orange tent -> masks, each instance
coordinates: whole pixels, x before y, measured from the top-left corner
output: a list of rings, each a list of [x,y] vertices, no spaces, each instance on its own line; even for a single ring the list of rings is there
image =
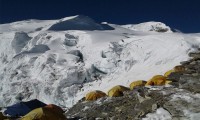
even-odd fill
[[[60,113],[64,113],[63,109],[62,108],[58,106],[53,104],[50,104],[44,107],[44,108],[52,110],[52,111]]]

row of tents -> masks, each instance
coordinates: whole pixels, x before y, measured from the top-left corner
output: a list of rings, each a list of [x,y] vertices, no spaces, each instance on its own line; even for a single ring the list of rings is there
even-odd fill
[[[19,120],[66,120],[66,118],[64,114],[63,115],[64,111],[59,106],[52,104],[50,104],[48,105],[36,99],[25,102],[20,102],[16,104],[12,105],[8,107],[5,108],[7,109],[3,112],[0,112],[0,120]]]
[[[36,99],[33,100],[25,102],[20,102],[11,106],[5,108],[7,109],[2,113],[1,111],[0,114],[0,120],[4,120],[15,119],[15,118],[19,120],[65,120],[66,118],[64,114],[63,115],[64,111],[59,106],[52,104],[50,104],[48,105]],[[96,100],[100,98],[108,96],[111,97],[116,97],[123,96],[123,92],[127,91],[132,90],[138,87],[151,86],[159,86],[168,84],[172,82],[166,78],[172,73],[175,72],[180,72],[185,71],[185,68],[182,66],[177,66],[173,69],[168,71],[163,75],[157,75],[151,78],[151,79],[147,81],[141,80],[135,81],[131,83],[129,88],[124,86],[118,85],[110,89],[107,94],[101,91],[97,90],[90,92],[87,95],[86,93],[85,100],[87,101],[91,101]]]
[[[143,80],[138,80],[133,82],[129,85],[130,87],[130,88],[120,85],[115,86],[108,91],[107,94],[99,90],[92,91],[86,94],[85,99],[87,101],[91,101],[96,100],[100,98],[108,96],[109,97],[118,97],[123,96],[123,92],[135,89],[135,88],[149,86],[162,86],[168,84],[169,84],[173,81],[167,79],[170,74],[176,72],[181,72],[185,71],[185,70],[184,66],[178,65],[180,66],[176,66],[171,70],[167,71],[164,75],[157,75],[153,76],[150,80],[147,81]]]

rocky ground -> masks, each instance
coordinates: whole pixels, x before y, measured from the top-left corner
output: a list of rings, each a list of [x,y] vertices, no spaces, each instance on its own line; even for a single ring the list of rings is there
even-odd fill
[[[198,120],[200,115],[200,57],[200,50],[194,53],[190,53],[189,55],[191,59],[187,61],[181,62],[181,65],[185,67],[185,72],[178,72],[170,74],[168,79],[173,81],[170,86],[150,87],[152,88],[141,87],[131,91],[125,92],[123,97],[109,98],[102,98],[96,101],[88,102],[84,101],[80,101],[67,112],[66,115],[70,120],[79,120],[77,119],[87,120],[135,120],[144,118],[148,113],[153,113],[159,108],[163,108],[170,113],[173,120],[182,120],[189,119]]]

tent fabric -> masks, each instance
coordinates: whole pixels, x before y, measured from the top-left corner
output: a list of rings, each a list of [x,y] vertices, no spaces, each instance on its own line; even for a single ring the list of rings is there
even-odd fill
[[[123,92],[125,91],[129,91],[130,89],[126,87],[119,85],[116,86],[112,88],[108,91],[108,96],[111,97],[118,97],[123,96]]]
[[[154,79],[167,78],[162,75],[156,75],[151,78]]]
[[[180,65],[179,66],[175,66],[172,70],[167,71],[164,75],[166,77],[168,77],[171,73],[176,72],[181,72],[185,71],[185,67]]]
[[[54,111],[46,107],[46,108],[45,107],[41,108],[37,108],[33,110],[19,120],[66,120],[66,117],[61,113],[54,112]]]
[[[176,71],[173,69],[168,71],[163,75],[166,77],[167,77],[172,73]]]
[[[20,102],[11,106],[7,107],[7,109],[3,112],[6,114],[12,117],[18,117],[26,115],[27,113],[36,108],[42,107],[46,106],[46,104],[36,99],[33,100],[32,100],[25,102]]]
[[[6,108],[8,109],[4,111],[4,113],[12,117],[18,117],[22,116],[26,114],[30,111],[31,111],[26,105],[21,102],[16,104],[15,104]]]
[[[52,104],[48,104],[48,105],[43,108],[45,108],[49,109],[57,113],[64,113],[63,109],[60,107],[56,105]]]
[[[148,85],[153,86],[158,86],[165,85],[166,79],[166,77],[161,75],[157,75],[153,77],[149,80],[147,82],[145,86],[150,86]]]
[[[130,85],[130,89],[132,90],[137,87],[144,86],[145,86],[145,85],[147,82],[143,80],[139,80],[132,82]]]
[[[185,67],[180,65],[179,66],[175,66],[174,69],[175,72],[181,72],[185,71]]]
[[[86,94],[85,100],[87,101],[91,101],[96,100],[98,99],[106,96],[106,92],[105,94],[104,92],[97,90],[90,92]]]
[[[168,80],[166,80],[165,85],[168,84],[172,83],[172,81]]]

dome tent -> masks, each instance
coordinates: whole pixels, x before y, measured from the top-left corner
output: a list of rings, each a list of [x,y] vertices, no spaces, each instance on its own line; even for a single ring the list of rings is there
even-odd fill
[[[36,99],[33,100],[32,100],[25,102],[20,102],[11,106],[7,107],[7,109],[3,112],[6,114],[7,114],[12,117],[18,117],[26,115],[26,114],[34,109],[41,107],[47,106],[46,105],[46,104]]]
[[[63,114],[63,113],[56,112],[50,108],[46,107],[42,107],[44,108],[37,108],[33,110],[19,120],[66,120],[66,118]]]
[[[176,71],[173,69],[168,71],[163,75],[166,77],[167,77],[172,73]]]
[[[166,77],[161,75],[156,75],[149,80],[147,82],[145,86],[150,86],[148,85],[154,86],[158,86],[165,85],[166,81]]]
[[[123,96],[123,92],[125,91],[129,91],[130,89],[126,87],[119,85],[116,86],[112,88],[108,91],[108,96],[111,97],[118,97]]]
[[[56,105],[52,104],[48,104],[48,105],[43,108],[46,108],[51,109],[53,111],[59,113],[64,113],[63,109],[60,107]]]
[[[147,82],[143,80],[139,80],[132,82],[130,85],[130,89],[132,90],[136,87],[142,86],[146,86],[145,85]]]
[[[104,92],[97,90],[90,92],[86,94],[85,100],[87,101],[91,101],[96,100],[98,99],[106,96],[106,92],[105,94]]]
[[[181,65],[177,65],[179,66],[175,66],[172,70],[167,71],[164,75],[166,77],[167,77],[172,73],[177,72],[181,72],[185,71],[185,67]]]
[[[179,66],[175,66],[174,69],[175,72],[181,72],[185,71],[185,67],[181,65],[177,65]]]

